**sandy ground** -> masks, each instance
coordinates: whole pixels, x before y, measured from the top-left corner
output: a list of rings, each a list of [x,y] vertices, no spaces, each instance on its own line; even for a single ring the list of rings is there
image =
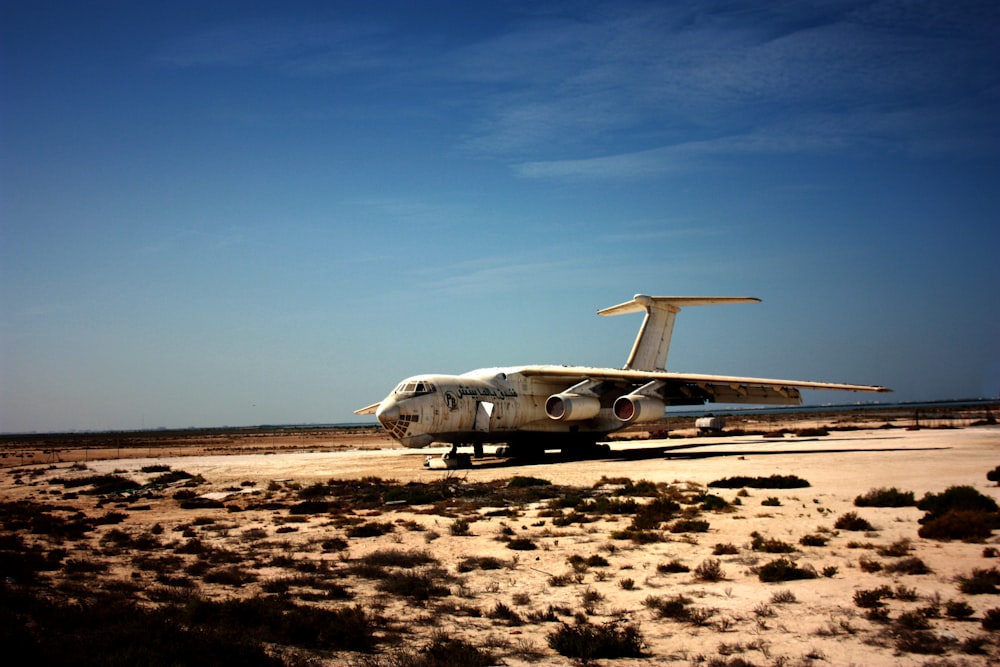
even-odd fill
[[[629,517],[608,517],[589,523],[555,527],[542,502],[520,507],[481,508],[471,519],[469,535],[451,535],[452,518],[425,507],[397,506],[357,513],[359,517],[394,521],[400,529],[379,537],[349,539],[347,550],[331,554],[318,550],[317,542],[345,534],[324,515],[309,516],[278,536],[288,509],[184,509],[168,494],[150,496],[117,527],[139,534],[158,522],[168,535],[202,517],[204,538],[234,549],[253,541],[240,536],[255,530],[256,549],[277,549],[301,559],[329,559],[335,566],[380,550],[427,551],[451,572],[463,557],[493,555],[508,567],[460,574],[445,605],[430,606],[380,594],[365,580],[350,581],[354,604],[374,605],[412,629],[414,646],[436,629],[446,629],[478,645],[491,645],[506,664],[574,664],[548,647],[546,639],[556,625],[550,622],[510,626],[487,615],[499,602],[524,615],[553,605],[576,611],[588,605],[592,623],[621,618],[640,626],[650,658],[609,660],[605,664],[693,664],[736,656],[755,665],[982,665],[1000,662],[999,635],[982,630],[979,621],[987,610],[1000,607],[999,595],[963,595],[956,586],[956,577],[1000,565],[998,558],[984,556],[984,546],[1000,545],[997,534],[985,544],[923,540],[916,535],[922,512],[914,508],[855,508],[853,498],[875,488],[895,487],[921,496],[966,484],[1000,501],[1000,489],[985,478],[1000,462],[1000,426],[956,429],[835,431],[820,437],[739,436],[613,444],[611,456],[595,460],[514,465],[487,457],[468,470],[445,472],[424,469],[424,457],[444,450],[360,450],[88,460],[84,471],[67,463],[12,468],[0,476],[0,493],[5,499],[56,500],[55,477],[115,472],[141,479],[141,468],[154,464],[204,477],[197,494],[235,504],[331,480],[373,478],[458,485],[524,475],[591,489],[604,478],[647,480],[688,491],[729,476],[795,475],[810,481],[811,487],[790,490],[712,489],[712,493],[739,504],[732,511],[701,514],[711,524],[708,533],[663,534],[664,541],[642,545],[610,538],[610,532],[627,526]],[[939,601],[964,600],[976,611],[971,621],[932,617],[929,630],[947,644],[943,658],[898,650],[890,626],[868,620],[853,600],[854,592],[882,586],[912,590],[914,600],[885,599],[891,619]],[[790,559],[817,569],[837,568],[833,577],[763,584],[750,569],[780,556],[751,549],[754,532],[796,545]],[[875,550],[902,541],[931,569],[927,575],[862,571],[860,559],[892,563]],[[643,602],[650,596],[666,598],[683,595],[709,615],[706,624],[695,624],[660,618]],[[690,573],[663,574],[656,567],[677,559],[692,568],[717,557],[726,577],[716,582],[700,581]],[[876,527],[867,533],[834,530],[835,519],[854,510]],[[515,553],[497,538],[506,533],[533,540],[539,549]],[[574,572],[567,558],[600,554],[610,564]],[[959,648],[963,640],[980,636],[986,655],[968,655]],[[146,577],[131,572],[126,553],[107,576]],[[830,538],[823,547],[800,546],[801,536],[820,533]],[[249,595],[260,591],[256,583],[212,594]],[[716,544],[733,545],[738,553],[712,556]],[[330,659],[329,664],[348,664],[357,659],[345,654]],[[79,497],[80,506],[92,512],[94,498]],[[775,602],[778,592],[788,592],[795,601]],[[260,568],[261,581],[281,573]],[[569,583],[553,584],[553,575],[568,575]]]

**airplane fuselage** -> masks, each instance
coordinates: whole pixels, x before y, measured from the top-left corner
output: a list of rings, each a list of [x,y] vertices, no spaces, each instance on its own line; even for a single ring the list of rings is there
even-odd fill
[[[568,435],[572,440],[593,442],[600,436],[622,428],[628,424],[614,417],[612,407],[614,396],[608,396],[595,416],[582,420],[562,421],[552,418],[546,411],[546,401],[565,388],[565,384],[522,374],[520,367],[481,369],[460,375],[420,375],[405,379],[379,405],[375,415],[392,437],[406,447],[425,447],[433,442],[461,444],[527,441],[541,435],[565,440]]]

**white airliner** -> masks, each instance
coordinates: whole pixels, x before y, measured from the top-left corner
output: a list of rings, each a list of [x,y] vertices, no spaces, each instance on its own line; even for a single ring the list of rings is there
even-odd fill
[[[800,389],[841,390],[860,392],[888,392],[887,387],[667,372],[665,365],[676,315],[682,307],[706,305],[760,302],[751,297],[654,297],[637,294],[631,301],[598,311],[603,316],[645,312],[644,319],[624,369],[540,365],[479,369],[460,375],[419,375],[404,379],[384,400],[354,412],[359,415],[373,414],[394,439],[405,447],[422,448],[436,442],[457,445],[472,445],[480,456],[483,443],[505,443],[511,456],[546,449],[576,450],[585,455],[603,436],[629,425],[662,419],[667,406],[704,404],[709,402],[785,405],[801,404]]]

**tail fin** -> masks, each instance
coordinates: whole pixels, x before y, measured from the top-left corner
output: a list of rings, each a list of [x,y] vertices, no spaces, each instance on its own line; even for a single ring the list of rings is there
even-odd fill
[[[610,316],[630,313],[645,312],[645,318],[640,328],[628,360],[623,368],[649,371],[664,370],[669,349],[675,317],[682,307],[692,306],[759,302],[760,299],[749,297],[655,297],[637,294],[631,301],[600,310],[598,314],[604,316]]]

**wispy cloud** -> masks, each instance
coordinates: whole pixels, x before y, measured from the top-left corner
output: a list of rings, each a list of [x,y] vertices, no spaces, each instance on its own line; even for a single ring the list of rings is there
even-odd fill
[[[297,74],[326,75],[365,70],[377,70],[397,60],[390,53],[390,43],[385,34],[386,30],[374,23],[350,22],[317,22],[275,19],[247,20],[223,24],[213,28],[188,35],[164,47],[156,58],[162,64],[185,68],[201,67],[234,68],[256,67]]]
[[[959,99],[983,127],[996,109],[998,82],[998,59],[997,30],[983,25],[1000,25],[996,10],[977,8],[978,22],[965,18],[966,8],[937,3],[930,12],[894,2],[853,2],[815,8],[794,3],[781,10],[699,4],[605,10],[602,16],[580,16],[577,20],[536,24],[469,48],[473,55],[461,59],[456,76],[472,77],[475,66],[482,70],[481,82],[507,84],[495,94],[465,145],[472,150],[528,159],[518,162],[517,173],[532,176],[569,174],[596,177],[640,176],[668,170],[678,152],[689,158],[700,148],[713,155],[725,147],[741,151],[782,149],[809,152],[884,144],[887,150],[918,151],[931,127],[939,139],[934,149],[964,152],[969,148],[965,123],[954,125],[945,111]],[[823,123],[822,135],[805,133]],[[572,159],[553,159],[555,152]],[[488,72],[487,63],[501,63]]]
[[[414,93],[406,99],[407,113],[446,111],[455,117],[452,139],[474,156],[511,161],[516,174],[531,178],[635,178],[706,166],[702,158],[741,153],[860,151],[967,153],[1000,142],[995,116],[1000,104],[1000,6],[979,2],[902,2],[895,0],[845,0],[831,3],[784,2],[762,6],[729,2],[595,3],[581,7],[551,7],[507,18],[496,33],[481,30],[468,38],[453,33],[462,26],[441,24],[417,31],[388,22],[385,16],[347,21],[248,20],[221,26],[177,41],[162,52],[159,61],[178,67],[249,67],[321,78],[363,72],[373,80],[403,83]]]

